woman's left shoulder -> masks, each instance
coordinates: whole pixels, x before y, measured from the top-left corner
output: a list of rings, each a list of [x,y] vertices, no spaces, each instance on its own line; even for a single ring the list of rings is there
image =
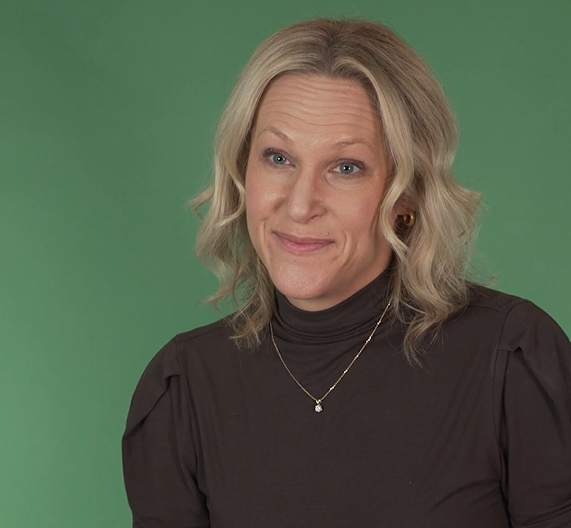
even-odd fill
[[[571,344],[565,333],[550,315],[531,301],[478,286],[474,288],[469,310],[477,312],[484,310],[490,322],[490,310],[494,310],[499,339],[495,343],[491,370],[493,374],[496,427],[502,463],[501,485],[514,526],[560,527],[571,526],[571,498],[569,494],[571,487],[571,452],[568,447],[571,441]],[[480,327],[480,332],[486,333],[487,327]]]
[[[469,293],[469,299],[468,308],[488,310],[500,314],[506,315],[517,306],[527,304],[534,306],[531,302],[521,297],[493,289],[479,284],[468,283]]]
[[[501,340],[499,344],[500,348],[508,350],[524,349],[529,351],[541,344],[542,348],[549,345],[564,345],[569,347],[569,340],[566,334],[554,319],[541,308],[529,300],[513,295],[508,294],[478,285],[471,285],[470,289],[471,295],[468,309],[482,310],[494,313],[502,322]]]
[[[496,369],[508,371],[513,382],[526,384],[532,383],[542,388],[542,393],[559,399],[563,394],[571,412],[571,344],[568,337],[554,319],[542,309],[529,300],[489,289],[481,286],[472,287],[472,296],[468,311],[483,311],[487,314],[484,319],[490,323],[495,318],[496,325],[490,324],[485,327],[480,327],[479,331],[485,333],[495,327],[496,342],[494,347],[496,352]]]

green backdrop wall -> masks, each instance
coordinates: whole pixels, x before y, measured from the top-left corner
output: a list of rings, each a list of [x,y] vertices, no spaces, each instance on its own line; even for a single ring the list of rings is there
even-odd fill
[[[12,528],[129,527],[129,515],[122,484],[119,443],[133,386],[153,354],[174,334],[213,320],[218,315],[198,302],[216,286],[213,277],[194,260],[192,246],[197,223],[183,205],[208,180],[213,129],[238,72],[258,43],[276,29],[299,19],[322,15],[349,15],[374,18],[390,24],[427,59],[443,83],[459,116],[463,135],[455,169],[461,182],[482,192],[489,211],[477,245],[498,280],[497,288],[534,300],[571,333],[570,278],[571,177],[570,172],[571,4],[566,0],[481,0],[472,3],[453,0],[290,0],[283,4],[259,0],[194,2],[190,0],[0,1],[0,419],[0,525]]]

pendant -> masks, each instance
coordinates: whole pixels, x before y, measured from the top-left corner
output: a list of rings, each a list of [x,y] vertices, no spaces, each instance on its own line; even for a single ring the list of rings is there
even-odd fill
[[[316,412],[322,412],[323,408],[321,405],[321,400],[316,400],[315,411]]]

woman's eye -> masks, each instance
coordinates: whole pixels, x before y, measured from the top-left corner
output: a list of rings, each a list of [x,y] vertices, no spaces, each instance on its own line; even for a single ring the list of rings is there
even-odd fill
[[[279,153],[272,153],[268,155],[269,160],[274,164],[277,165],[284,165],[288,163],[288,159],[283,155]]]
[[[336,171],[334,172],[338,172],[344,175],[351,175],[356,173],[360,171],[361,169],[357,164],[350,162],[343,162],[336,166]]]

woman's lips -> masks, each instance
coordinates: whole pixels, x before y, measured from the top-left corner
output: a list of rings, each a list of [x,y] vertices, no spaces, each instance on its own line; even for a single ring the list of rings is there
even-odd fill
[[[300,237],[286,233],[274,231],[274,233],[282,246],[291,253],[302,254],[311,253],[322,249],[333,243],[333,240],[329,239],[325,239],[308,237]]]

